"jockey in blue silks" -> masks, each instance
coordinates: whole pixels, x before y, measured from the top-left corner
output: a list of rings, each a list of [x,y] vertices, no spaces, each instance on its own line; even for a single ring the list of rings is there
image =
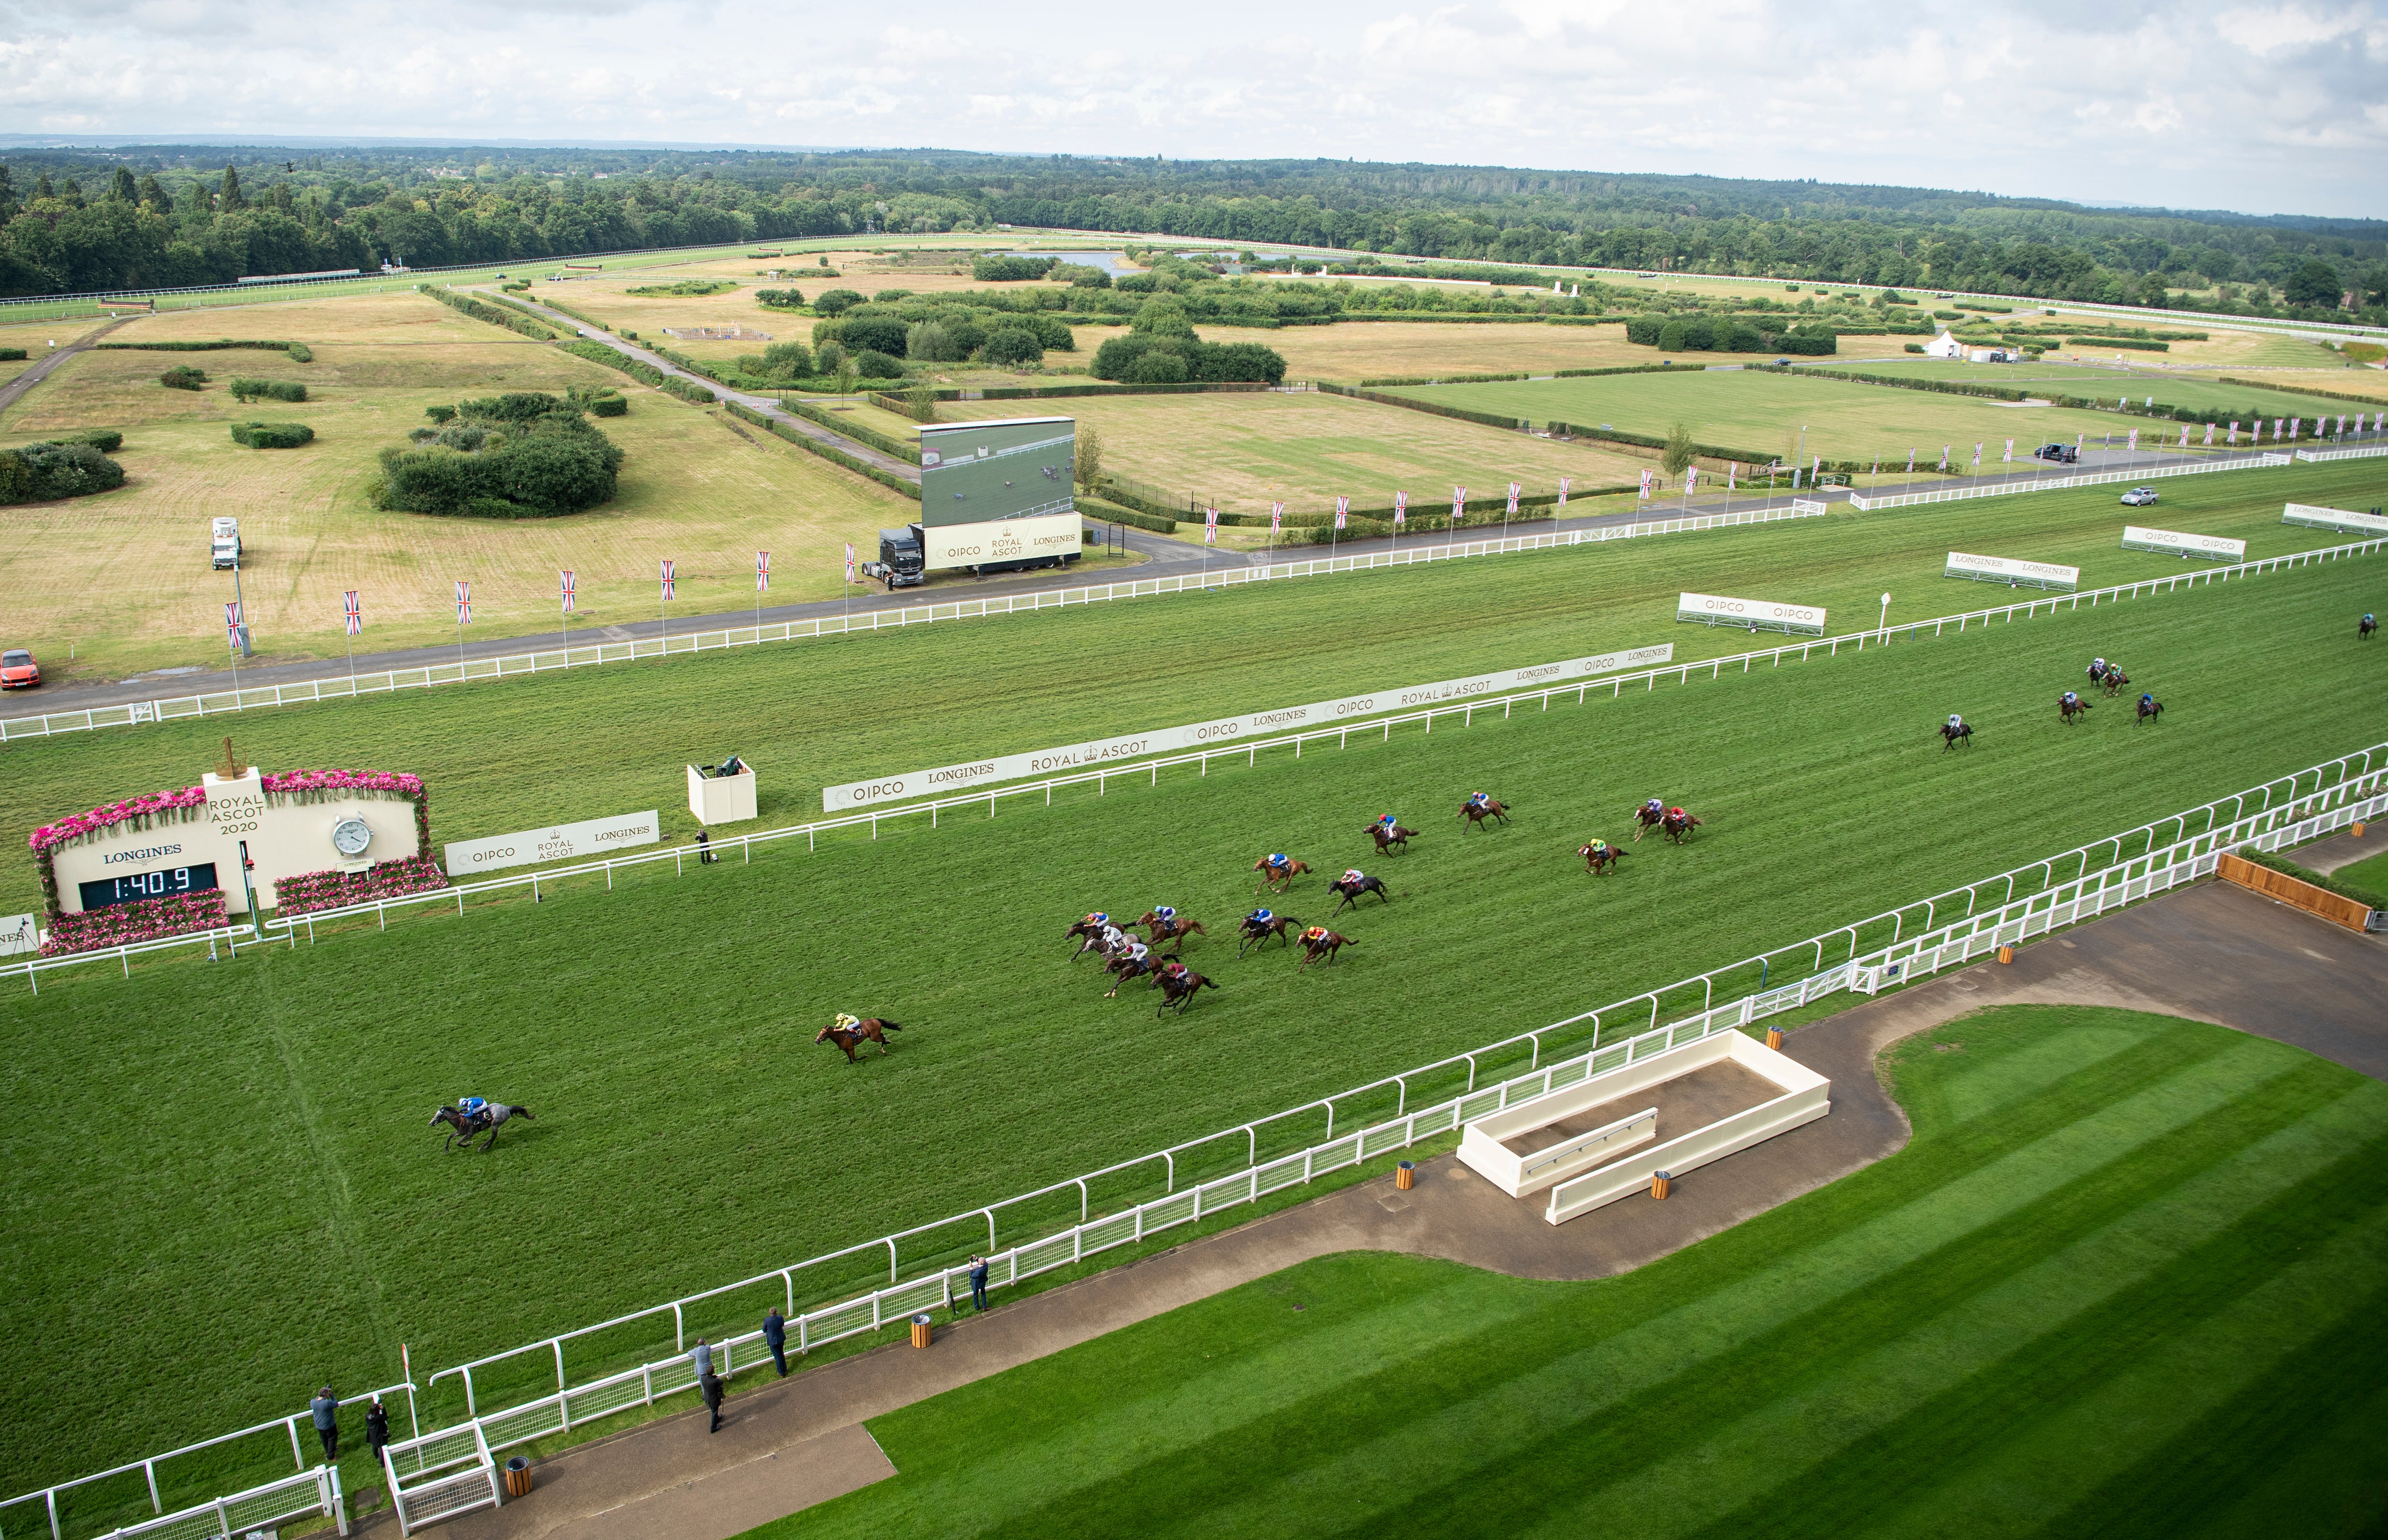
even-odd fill
[[[1398,825],[1395,814],[1388,814],[1381,816],[1378,822],[1381,827],[1390,830]]]
[[[458,1112],[469,1121],[485,1114],[489,1105],[487,1099],[476,1096],[467,1096],[459,1098]]]
[[[1272,853],[1266,859],[1266,865],[1273,869],[1281,869],[1289,865],[1289,857],[1283,853]]]
[[[1488,806],[1491,800],[1489,793],[1479,791],[1471,794],[1468,802],[1468,806],[1481,810]]]
[[[2076,692],[2068,690],[2064,693],[2063,703],[2069,707],[2079,703],[2078,697]]]
[[[1174,924],[1177,913],[1174,907],[1163,905],[1155,907],[1154,914],[1158,921],[1164,925]]]
[[[1270,909],[1264,907],[1257,909],[1245,917],[1245,924],[1249,927],[1265,927],[1274,920],[1275,916]]]
[[[2150,705],[2154,704],[2152,693],[2143,693],[2140,699],[2142,705]]]

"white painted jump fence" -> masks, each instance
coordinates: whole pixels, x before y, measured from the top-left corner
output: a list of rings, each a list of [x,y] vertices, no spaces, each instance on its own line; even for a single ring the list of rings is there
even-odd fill
[[[466,1395],[464,1422],[389,1445],[385,1466],[404,1528],[502,1501],[496,1453],[694,1388],[686,1349],[690,1308],[777,1282],[797,1351],[883,1328],[932,1306],[949,1306],[967,1268],[934,1258],[958,1250],[957,1231],[984,1222],[991,1286],[1007,1286],[1412,1145],[1510,1105],[1719,1030],[1739,1029],[1845,990],[1872,994],[2209,875],[2220,852],[2251,843],[2267,851],[2302,843],[2388,811],[2388,741],[2075,849],[1428,1065],[978,1208],[436,1372],[426,1384],[455,1377]],[[675,1354],[573,1384],[565,1346],[587,1336],[669,1315]],[[530,1355],[554,1364],[555,1392],[481,1414],[473,1372]],[[884,1250],[890,1285],[801,1309],[797,1274]],[[44,1503],[54,1540],[65,1540],[57,1518],[57,1496],[92,1482],[146,1468],[154,1495],[156,1463],[286,1423],[298,1450],[297,1415],[0,1503],[0,1510]],[[1065,1198],[1075,1189],[1080,1222],[1004,1249],[997,1211]],[[1091,1184],[1155,1168],[1165,1195],[1098,1216]],[[1272,1125],[1323,1117],[1323,1142],[1263,1160],[1256,1136]],[[1201,1151],[1246,1139],[1242,1169],[1179,1185],[1179,1159],[1199,1168]],[[198,1536],[215,1534],[213,1502],[126,1533]],[[1336,1135],[1340,1104],[1370,1097],[1378,1107],[1390,1091],[1394,1116]],[[728,1378],[743,1355],[761,1362],[760,1331],[729,1333],[716,1343],[718,1370]],[[1465,1067],[1465,1090],[1416,1110],[1406,1106],[1413,1081],[1455,1079]],[[902,1243],[945,1232],[945,1244],[925,1243],[932,1264],[909,1281],[902,1278]],[[1546,1036],[1580,1037],[1589,1023],[1591,1046],[1542,1066]],[[1527,1071],[1480,1087],[1487,1065],[1527,1053]],[[1698,1011],[1661,1026],[1666,1010],[1698,989]],[[1632,1035],[1602,1043],[1611,1017],[1632,1014]],[[1773,984],[1771,965],[1780,958],[1808,976]],[[1717,984],[1741,989],[1756,966],[1756,987],[1720,1004]],[[258,1492],[294,1489],[306,1472]],[[1866,944],[1886,924],[1888,941]]]
[[[2096,472],[2069,475],[1866,497],[1852,493],[1848,500],[1852,508],[1866,511],[2088,486],[2140,482],[2161,478],[2238,470],[2283,467],[2293,463],[2288,454],[2268,452],[2236,459],[2201,460],[2189,463],[2113,472]]]

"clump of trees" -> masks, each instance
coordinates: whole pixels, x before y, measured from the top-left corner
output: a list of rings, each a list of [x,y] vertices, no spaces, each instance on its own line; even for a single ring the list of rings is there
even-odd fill
[[[1139,385],[1161,385],[1197,382],[1282,382],[1286,368],[1284,358],[1273,349],[1257,343],[1209,343],[1198,336],[1185,309],[1169,300],[1156,299],[1142,306],[1127,335],[1108,339],[1098,349],[1090,370],[1096,378]]]
[[[194,391],[201,391],[208,378],[204,371],[192,366],[177,365],[165,370],[160,376],[160,384],[168,388]]]
[[[1043,279],[1061,263],[1059,258],[1038,259],[992,253],[979,255],[973,259],[972,273],[973,280],[981,282],[1021,282]]]
[[[794,289],[767,288],[757,290],[755,297],[757,301],[768,308],[780,309],[795,309],[804,307],[807,301],[801,290]]]
[[[501,518],[552,516],[585,511],[613,499],[624,451],[589,421],[583,399],[524,392],[461,401],[454,406],[427,409],[435,425],[410,434],[413,448],[384,448],[375,501],[382,508],[437,515]]]
[[[111,448],[121,443],[121,434],[103,429],[73,440],[47,441],[0,451],[0,505],[52,500],[111,490],[122,485],[126,476],[121,465],[102,453],[101,441]]]

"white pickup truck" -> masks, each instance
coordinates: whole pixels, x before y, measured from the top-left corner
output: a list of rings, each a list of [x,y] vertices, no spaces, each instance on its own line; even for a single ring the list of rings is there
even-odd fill
[[[242,549],[236,519],[232,517],[215,517],[211,523],[211,565],[218,570],[238,566]]]

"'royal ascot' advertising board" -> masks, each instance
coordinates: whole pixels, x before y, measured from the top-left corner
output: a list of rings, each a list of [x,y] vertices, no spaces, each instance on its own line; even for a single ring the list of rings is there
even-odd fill
[[[1796,635],[1823,636],[1827,613],[1823,607],[1721,596],[1679,592],[1677,621],[1744,627],[1752,631],[1766,630]]]
[[[89,829],[52,842],[44,852],[56,877],[58,910],[70,915],[133,902],[222,890],[229,913],[247,913],[250,887],[260,905],[274,906],[276,883],[296,876],[339,870],[358,871],[422,854],[414,797],[362,784],[319,784],[298,777],[289,785],[252,765],[237,776],[206,774],[202,789],[159,795],[154,810],[111,820],[86,814]],[[240,857],[245,843],[251,866],[244,885]]]
[[[834,813],[927,795],[944,795],[1028,776],[1062,775],[1156,752],[1226,745],[1257,734],[1317,727],[1380,712],[1413,709],[1512,688],[1528,688],[1670,662],[1672,644],[1645,648],[1302,705],[1099,740],[829,786],[823,792],[824,810]]]
[[[2081,569],[2073,566],[1951,551],[1947,557],[1943,576],[2072,592],[2077,587]]]
[[[2121,549],[2230,562],[2244,561],[2246,547],[2244,540],[2130,525],[2126,525]]]
[[[448,842],[444,848],[444,865],[451,878],[464,878],[477,873],[525,865],[602,856],[622,849],[656,843],[661,839],[657,809],[613,816],[470,840]]]

